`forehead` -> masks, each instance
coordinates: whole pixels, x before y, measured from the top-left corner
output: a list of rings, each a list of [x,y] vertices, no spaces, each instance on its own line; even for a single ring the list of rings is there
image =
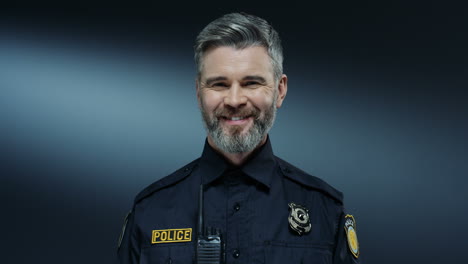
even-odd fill
[[[273,78],[273,74],[271,60],[265,48],[260,46],[253,46],[242,49],[238,49],[231,47],[224,46],[214,48],[207,51],[204,56],[202,62],[201,78],[204,79],[212,77],[222,76],[230,78],[241,78],[247,75],[260,75],[266,78]]]

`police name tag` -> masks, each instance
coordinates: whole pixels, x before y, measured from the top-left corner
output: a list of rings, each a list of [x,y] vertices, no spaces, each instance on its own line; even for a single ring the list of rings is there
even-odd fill
[[[187,242],[189,242],[192,240],[192,228],[183,228],[181,229],[172,229],[156,230],[152,230],[152,241],[151,239],[152,244],[163,243]]]

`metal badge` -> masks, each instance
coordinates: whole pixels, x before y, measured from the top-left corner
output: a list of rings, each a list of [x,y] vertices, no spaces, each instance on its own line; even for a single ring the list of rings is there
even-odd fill
[[[311,228],[310,218],[308,212],[308,210],[304,207],[291,202],[288,205],[290,209],[290,214],[288,218],[289,224],[292,230],[296,232],[300,235],[310,232]]]

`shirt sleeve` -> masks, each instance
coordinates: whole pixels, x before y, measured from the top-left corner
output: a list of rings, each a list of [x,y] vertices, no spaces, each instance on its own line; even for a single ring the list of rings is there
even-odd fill
[[[336,241],[337,240],[333,261],[334,264],[357,264],[361,263],[360,257],[359,246],[357,239],[357,236],[354,236],[355,240],[354,246],[355,250],[357,246],[357,256],[354,255],[351,250],[351,246],[348,241],[348,236],[345,225],[346,219],[344,212],[340,217],[338,228],[337,235]],[[355,225],[354,228],[355,230]]]
[[[133,209],[132,211],[128,213],[125,219],[124,223],[119,240],[118,249],[118,253],[117,253],[120,264],[139,264],[140,247],[136,233],[135,222],[135,214]]]

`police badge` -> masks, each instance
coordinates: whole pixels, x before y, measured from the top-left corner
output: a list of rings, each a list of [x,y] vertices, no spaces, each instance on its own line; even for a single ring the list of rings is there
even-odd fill
[[[308,210],[304,207],[291,202],[288,205],[290,209],[290,214],[288,218],[289,225],[291,229],[298,233],[300,235],[310,232],[311,228],[310,218],[309,217]]]

